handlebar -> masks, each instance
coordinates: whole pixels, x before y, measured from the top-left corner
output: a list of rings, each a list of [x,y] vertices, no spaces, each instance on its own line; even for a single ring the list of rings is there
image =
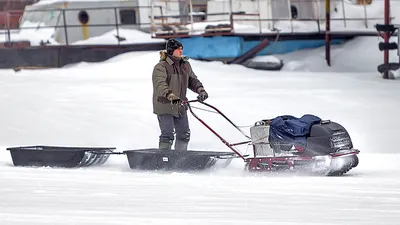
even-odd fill
[[[198,120],[214,134],[229,148],[234,152],[241,158],[245,160],[244,156],[236,150],[233,146],[239,145],[237,144],[231,144],[228,142],[207,124],[194,113],[190,105],[191,103],[195,103],[197,102],[206,106],[213,109],[214,110],[223,117],[233,126],[240,132],[248,139],[250,139],[249,141],[243,142],[238,143],[241,144],[251,143],[251,138],[247,135],[224,114],[218,109],[215,107],[203,101],[197,99],[195,100],[186,100],[182,101],[182,104],[187,104],[189,110],[194,117]]]

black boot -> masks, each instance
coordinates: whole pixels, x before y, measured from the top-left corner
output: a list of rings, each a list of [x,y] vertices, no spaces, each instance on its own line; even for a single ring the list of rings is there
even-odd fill
[[[188,141],[176,140],[175,143],[175,150],[178,151],[187,151],[188,147],[188,143],[189,143]]]
[[[172,144],[172,142],[159,142],[159,150],[171,150]]]

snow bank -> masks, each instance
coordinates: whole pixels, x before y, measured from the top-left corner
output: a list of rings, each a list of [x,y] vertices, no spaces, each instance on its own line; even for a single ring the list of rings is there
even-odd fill
[[[128,44],[151,43],[155,43],[166,42],[162,39],[153,39],[149,33],[146,33],[138,30],[128,29],[119,29],[118,32],[115,30],[110,31],[102,35],[90,38],[86,40],[83,40],[72,43],[72,45],[87,45],[102,44],[106,45],[107,44],[111,45],[120,44]],[[119,43],[118,39],[120,39]]]

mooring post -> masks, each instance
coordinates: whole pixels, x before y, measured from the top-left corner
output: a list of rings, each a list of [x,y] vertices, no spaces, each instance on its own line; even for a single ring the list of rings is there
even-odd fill
[[[397,25],[397,31],[398,45],[397,53],[399,58],[399,65],[400,63],[400,25]]]
[[[325,38],[326,44],[325,46],[326,50],[326,61],[329,67],[330,65],[331,67],[331,56],[330,52],[331,48],[330,43],[330,0],[326,0],[325,4],[326,20]]]
[[[390,0],[385,0],[384,3],[384,23],[385,25],[389,25],[390,23]],[[389,61],[389,49],[385,49],[384,52],[384,64],[388,65]],[[389,38],[390,36],[389,32],[384,32],[383,36],[384,40],[384,43],[387,44],[389,43]],[[383,73],[383,77],[384,79],[388,79],[389,77],[389,71],[387,70]]]

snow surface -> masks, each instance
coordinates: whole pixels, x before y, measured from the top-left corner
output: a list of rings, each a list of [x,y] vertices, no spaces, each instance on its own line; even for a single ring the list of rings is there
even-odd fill
[[[399,80],[383,80],[371,66],[381,63],[381,56],[372,57],[376,51],[376,42],[369,45],[354,45],[350,52],[346,45],[334,49],[333,65],[354,60],[352,52],[366,52],[350,67],[335,66],[329,69],[318,61],[307,72],[306,68],[310,59],[323,58],[323,48],[286,55],[286,61],[302,65],[303,71],[291,71],[287,68],[280,72],[259,71],[236,65],[225,65],[219,62],[204,62],[191,60],[193,68],[204,84],[210,96],[207,102],[216,106],[249,134],[249,127],[259,120],[285,114],[297,116],[309,113],[341,123],[350,133],[356,148],[361,150],[359,166],[343,177],[322,177],[291,174],[251,174],[243,170],[244,162],[237,158],[225,169],[220,168],[194,173],[162,172],[144,172],[130,169],[125,155],[113,155],[105,165],[99,167],[75,169],[14,167],[7,147],[29,145],[96,146],[114,146],[121,150],[157,147],[159,131],[156,117],[152,112],[151,100],[152,91],[151,72],[158,59],[158,52],[138,52],[123,54],[102,63],[82,63],[59,69],[10,71],[0,70],[0,99],[1,109],[0,152],[0,224],[10,225],[21,224],[189,224],[357,224],[398,224],[400,217],[400,184],[398,164],[400,157],[397,140],[400,129],[400,124],[397,119],[400,111],[399,97],[400,93]],[[204,150],[230,151],[222,142],[190,115],[192,135],[189,149]],[[219,116],[208,112],[196,110],[198,114],[231,143],[245,140],[238,132]],[[368,42],[370,38],[357,38],[354,42]],[[242,146],[241,153],[250,153],[250,148]],[[195,98],[195,93],[190,93],[189,98]]]
[[[118,31],[115,29],[105,33],[99,36],[92,37],[85,40],[75,41],[77,42],[70,43],[70,45],[119,45],[130,44],[153,43],[161,43],[166,41],[162,39],[153,39],[149,33],[144,32],[137,30],[131,29],[127,29],[119,28]],[[23,28],[18,31],[12,31],[9,38],[4,30],[4,35],[0,35],[0,42],[8,41],[9,39],[13,41],[30,41],[31,45],[34,46],[40,45],[42,41],[47,45],[61,45],[53,38],[54,34],[54,28],[49,27],[43,23],[33,23],[29,21],[25,21],[21,26]],[[117,37],[121,38],[119,43]]]
[[[325,65],[323,48],[300,51],[275,57],[284,59],[285,65],[281,72],[259,71],[236,65],[226,65],[219,62],[206,62],[191,60],[192,67],[204,84],[210,96],[207,102],[217,107],[249,134],[249,127],[259,120],[286,114],[297,116],[309,113],[338,122],[349,131],[355,147],[361,150],[359,166],[342,177],[323,177],[292,174],[252,174],[244,171],[244,162],[237,158],[226,168],[218,168],[195,173],[131,171],[125,155],[113,155],[103,166],[77,169],[14,167],[7,147],[30,145],[92,146],[114,146],[121,150],[157,147],[159,131],[156,117],[152,112],[152,90],[151,73],[158,60],[158,52],[136,52],[123,54],[102,63],[81,63],[58,69],[12,71],[4,69],[0,71],[0,125],[0,225],[85,224],[171,224],[176,225],[231,224],[277,224],[281,225],[316,224],[370,224],[395,225],[400,219],[400,169],[398,165],[400,157],[397,139],[400,132],[400,123],[397,118],[400,112],[400,80],[383,80],[375,69],[383,61],[383,53],[378,50],[378,38],[365,37],[355,39],[332,49],[332,68]],[[190,115],[192,135],[189,149],[230,151],[225,145]],[[216,114],[204,111],[196,110],[199,115],[231,143],[245,140],[233,127]],[[243,153],[252,153],[247,145],[239,149]],[[397,53],[391,52],[391,61],[398,61]],[[189,93],[190,99],[197,96],[193,93]]]
[[[120,2],[127,1],[131,1],[129,0],[96,0],[40,0],[40,1],[31,5],[37,6],[46,5],[62,3],[80,2],[105,2],[120,1]]]
[[[87,39],[88,40],[75,41],[77,42],[72,43],[72,45],[80,45],[103,44],[111,44],[115,45],[122,44],[120,45],[126,44],[130,44],[151,43],[155,43],[166,42],[162,39],[154,39],[147,33],[138,30],[128,29],[118,29],[118,31],[114,29],[114,30],[105,33],[105,34]],[[117,37],[123,38],[118,42],[118,41]]]

